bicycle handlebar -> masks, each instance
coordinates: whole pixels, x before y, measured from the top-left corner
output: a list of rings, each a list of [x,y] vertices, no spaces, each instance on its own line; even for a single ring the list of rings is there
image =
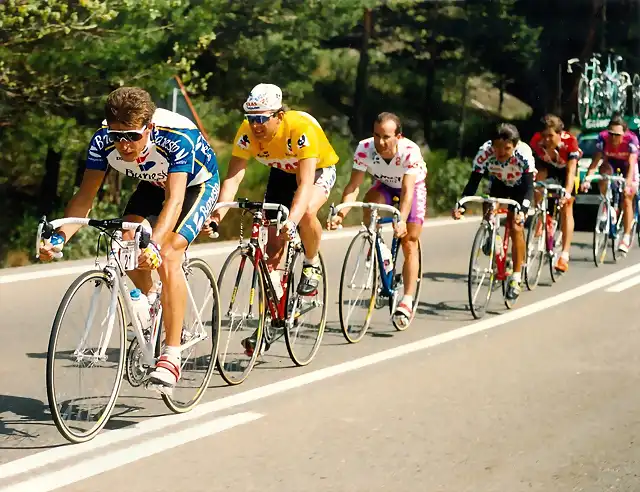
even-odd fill
[[[595,175],[586,176],[584,182],[600,181],[604,180],[608,180],[612,182],[616,182],[622,184],[626,183],[626,178],[622,176],[612,175],[597,175],[593,174]]]
[[[395,207],[391,205],[376,203],[357,201],[359,202],[348,202],[342,203],[336,206],[331,204],[328,220],[330,223],[340,210],[346,208],[368,208],[372,210],[381,210],[393,214],[393,224],[396,225],[400,219],[400,211]]]
[[[94,227],[109,230],[135,230],[139,235],[139,247],[143,249],[147,247],[150,243],[152,230],[148,227],[141,223],[131,222],[126,222],[120,218],[110,219],[96,219],[76,217],[69,217],[58,219],[48,222],[44,215],[40,220],[38,225],[36,239],[36,258],[39,258],[39,252],[41,245],[42,239],[49,240],[58,227],[71,224]],[[62,250],[54,253],[54,258],[58,259],[63,256]]]
[[[512,205],[516,208],[516,212],[520,211],[521,207],[520,203],[512,199],[502,198],[487,197],[475,196],[468,196],[464,197],[457,202],[455,207],[456,209],[463,208],[462,205],[469,202],[482,203],[486,203]]]
[[[277,222],[277,232],[279,233],[281,228],[288,219],[290,212],[288,208],[281,204],[266,202],[256,202],[241,199],[231,202],[221,202],[216,204],[212,212],[224,208],[232,208],[248,210],[255,212],[265,210],[277,211],[278,213],[276,220]],[[211,223],[216,225],[213,231],[208,235],[212,239],[216,239],[220,236],[217,231],[217,224]]]
[[[547,190],[554,190],[559,191],[564,190],[564,186],[554,182],[550,182],[545,180],[541,181],[535,181],[534,186],[542,188],[544,188]]]

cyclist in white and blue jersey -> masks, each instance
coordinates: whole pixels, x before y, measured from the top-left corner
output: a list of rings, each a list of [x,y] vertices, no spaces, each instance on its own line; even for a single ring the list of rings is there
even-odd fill
[[[220,185],[216,155],[194,123],[184,116],[156,107],[148,93],[142,89],[134,87],[121,87],[109,94],[105,107],[105,121],[90,141],[84,176],[79,189],[69,203],[65,211],[65,217],[84,217],[88,215],[109,166],[128,176],[141,180],[123,211],[123,220],[133,222],[154,221],[151,243],[141,254],[138,270],[127,272],[134,283],[144,294],[151,294],[155,287],[150,272],[157,268],[162,283],[161,300],[163,307],[163,319],[166,332],[166,346],[150,379],[162,392],[172,388],[180,378],[180,353],[181,333],[186,306],[187,290],[181,267],[185,250],[198,234],[204,222],[210,215],[219,195]],[[52,259],[54,251],[59,251],[81,226],[66,225],[59,228],[48,243],[41,248],[40,257],[46,260]],[[133,232],[128,232],[124,238],[133,239]]]

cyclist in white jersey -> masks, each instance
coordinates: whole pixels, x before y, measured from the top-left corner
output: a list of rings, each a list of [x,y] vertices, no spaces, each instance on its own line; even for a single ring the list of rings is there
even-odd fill
[[[405,262],[403,273],[403,280],[406,290],[393,315],[397,323],[405,325],[412,316],[413,297],[419,268],[418,247],[417,242],[420,236],[425,216],[427,193],[425,181],[427,172],[426,165],[418,145],[402,135],[402,127],[399,117],[393,113],[383,112],[374,121],[373,137],[360,141],[354,155],[354,162],[350,180],[343,192],[342,203],[355,201],[367,172],[375,178],[375,184],[365,193],[364,201],[392,205],[393,198],[398,196],[401,219],[395,226],[395,233],[401,240]],[[341,209],[329,225],[329,229],[335,229],[341,224],[349,209]],[[366,213],[364,220],[368,224],[370,217]]]
[[[521,270],[524,259],[526,245],[523,230],[524,219],[533,200],[534,188],[535,161],[531,147],[521,140],[516,126],[509,124],[500,124],[497,129],[492,139],[482,145],[473,161],[473,167],[471,175],[462,195],[463,197],[475,194],[483,176],[488,175],[491,181],[490,196],[515,200],[521,204],[521,210],[518,216],[514,216],[514,208],[510,206],[507,218],[510,222],[512,243],[513,274],[507,289],[506,298],[513,301],[519,296],[521,289]],[[462,215],[465,210],[453,209],[453,216],[457,221]],[[484,254],[490,254],[489,248],[483,248]]]
[[[137,87],[121,87],[109,94],[105,107],[106,119],[91,139],[83,178],[80,187],[67,206],[64,217],[87,217],[109,166],[130,177],[141,180],[124,210],[123,217],[125,221],[143,223],[146,219],[155,220],[150,244],[139,257],[139,269],[127,272],[135,285],[152,300],[156,296],[151,271],[157,269],[162,283],[161,300],[163,308],[163,320],[166,333],[166,345],[149,380],[162,392],[169,392],[180,377],[180,343],[187,296],[186,283],[181,269],[184,253],[189,244],[194,240],[217,200],[220,189],[217,160],[214,152],[198,129],[189,119],[171,111],[157,109],[147,92]],[[64,225],[56,231],[49,242],[40,248],[40,258],[49,261],[82,226]],[[133,230],[123,233],[124,239],[133,239]]]

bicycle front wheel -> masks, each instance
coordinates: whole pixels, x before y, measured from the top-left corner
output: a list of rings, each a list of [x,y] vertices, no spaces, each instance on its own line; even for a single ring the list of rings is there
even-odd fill
[[[372,238],[368,231],[361,231],[352,240],[347,250],[342,268],[339,290],[338,308],[342,333],[347,341],[351,343],[357,343],[363,338],[369,327],[376,303],[378,281],[376,252]]]
[[[242,383],[248,376],[253,368],[260,353],[263,338],[266,307],[264,285],[259,270],[254,267],[254,257],[248,249],[239,247],[229,255],[222,268],[218,281],[218,285],[221,297],[221,303],[222,327],[220,348],[218,352],[217,367],[222,378],[230,385],[236,385]],[[245,351],[242,342],[247,339],[255,340],[255,348],[250,354]]]
[[[609,204],[604,200],[602,200],[598,208],[594,230],[593,239],[593,259],[596,266],[600,266],[604,261],[606,256],[608,239],[610,227],[610,223]]]
[[[537,287],[540,278],[545,255],[545,235],[546,233],[544,212],[538,210],[532,218],[527,233],[527,244],[526,249],[527,253],[527,257],[525,273],[525,282],[528,290],[532,291]]]
[[[95,437],[106,424],[113,410],[121,386],[125,360],[126,329],[124,309],[118,288],[104,271],[94,270],[80,275],[67,290],[58,308],[51,331],[47,355],[46,378],[48,402],[54,423],[64,438],[73,443],[85,442]],[[77,392],[74,396],[66,393],[67,389],[77,385]]]
[[[207,262],[198,258],[191,258],[184,268],[188,285],[187,302],[181,337],[181,378],[177,383],[171,395],[162,394],[162,398],[169,409],[176,413],[185,413],[194,408],[202,398],[207,388],[215,366],[220,336],[220,307],[218,287],[213,272]],[[163,322],[163,330],[157,340],[156,351],[158,355],[161,351],[161,340],[164,327]]]
[[[488,222],[483,220],[476,234],[474,239],[469,263],[468,284],[468,297],[470,309],[472,314],[475,319],[479,319],[484,316],[492,294],[495,277],[494,248],[494,241],[492,229]],[[480,294],[482,290],[483,286],[488,287],[487,292],[484,296]],[[482,266],[484,262],[487,266]]]
[[[287,293],[287,314],[285,334],[286,346],[291,359],[297,366],[304,366],[309,364],[319,349],[323,337],[326,321],[328,296],[326,270],[322,254],[318,252],[320,261],[321,277],[318,287],[313,295],[303,296],[296,293],[297,281],[301,276],[303,265],[303,250],[299,249],[294,254],[291,262]]]

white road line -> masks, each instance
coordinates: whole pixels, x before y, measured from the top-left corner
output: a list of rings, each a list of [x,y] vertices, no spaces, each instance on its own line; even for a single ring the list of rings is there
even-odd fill
[[[85,454],[116,443],[134,439],[163,428],[183,423],[215,412],[224,410],[272,396],[316,382],[359,369],[459,339],[512,322],[543,310],[551,308],[607,286],[631,275],[640,273],[640,262],[614,273],[558,295],[545,299],[498,316],[485,319],[457,329],[336,365],[320,369],[304,374],[201,404],[189,413],[156,417],[144,421],[125,429],[108,431],[98,436],[92,441],[76,445],[54,448],[13,461],[0,466],[0,479],[30,471],[78,455]]]
[[[262,414],[246,412],[223,417],[206,422],[193,427],[137,444],[93,458],[54,472],[48,473],[32,479],[1,489],[0,492],[49,492],[133,462],[185,444],[261,418]]]
[[[92,268],[93,263],[89,263],[85,260],[71,261],[72,265],[65,267],[52,268],[42,265],[42,269],[31,269],[25,272],[11,272],[14,268],[1,269],[0,272],[7,272],[0,275],[0,284],[3,284],[69,275],[77,275]],[[204,257],[228,254],[235,249],[237,245],[237,241],[226,241],[212,245],[208,244],[202,245],[194,245],[190,250],[194,256]],[[470,217],[460,221],[455,221],[449,218],[430,219],[424,222],[423,228],[429,228],[436,227],[468,224],[480,221],[480,217]],[[323,232],[323,241],[335,240],[353,236],[357,231],[359,227],[351,227],[339,231]],[[81,261],[83,264],[76,263]]]
[[[640,284],[640,276],[636,276],[617,284],[610,287],[605,290],[606,292],[617,293],[632,287],[636,285]]]

